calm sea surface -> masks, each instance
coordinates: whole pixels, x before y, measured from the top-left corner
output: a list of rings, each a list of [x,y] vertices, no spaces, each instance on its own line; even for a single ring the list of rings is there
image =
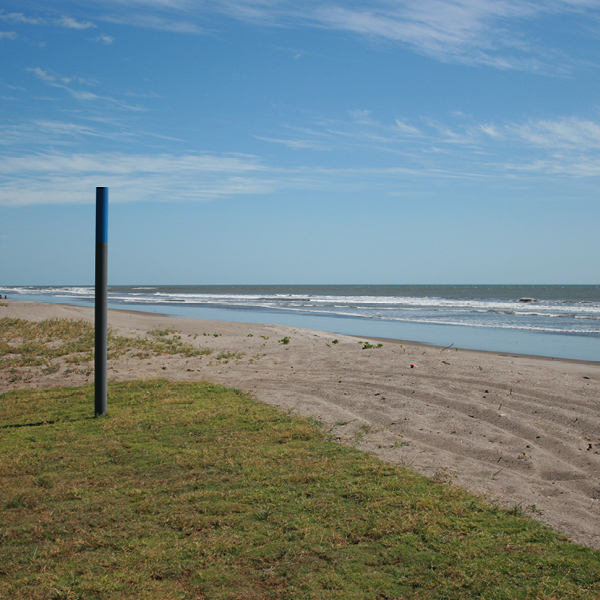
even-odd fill
[[[300,285],[296,286],[109,286],[110,308],[125,308],[202,319],[296,325],[335,333],[409,340],[444,346],[600,361],[600,286],[453,286],[357,285],[315,286]],[[94,305],[94,287],[0,287],[0,293],[14,299]]]

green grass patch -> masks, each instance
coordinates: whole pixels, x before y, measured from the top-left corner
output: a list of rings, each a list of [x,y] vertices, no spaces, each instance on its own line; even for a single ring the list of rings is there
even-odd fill
[[[435,482],[352,449],[331,442],[313,422],[288,415],[254,401],[242,392],[208,384],[149,381],[109,385],[108,416],[93,419],[93,387],[8,392],[0,400],[0,597],[19,599],[307,599],[381,600],[388,599],[596,599],[600,597],[600,553],[567,542],[560,535],[516,512],[488,506],[460,489]]]
[[[172,328],[168,328],[164,329],[153,328],[149,333],[154,336],[159,337],[167,336],[172,334],[177,335],[181,332]]]
[[[362,341],[358,343],[361,344],[363,344],[362,349],[366,349],[379,348],[383,347],[383,344],[381,343],[376,344],[378,345],[374,345],[368,342],[362,342]]]
[[[66,319],[52,319],[36,322],[19,319],[1,318],[0,323],[0,370],[8,370],[23,367],[45,366],[51,369],[51,361],[58,358],[64,358],[68,363],[79,364],[93,360],[95,343],[94,326],[86,321],[74,321]],[[141,338],[121,336],[109,329],[108,334],[108,359],[114,359],[129,353],[135,356],[148,356],[164,354],[179,354],[189,357],[213,353],[209,348],[199,348],[187,342],[183,342],[178,331],[169,329],[161,330],[154,329],[149,332],[149,337]]]
[[[245,356],[245,352],[241,352],[221,351],[216,357],[217,360],[225,360],[226,363],[229,359],[241,359]]]

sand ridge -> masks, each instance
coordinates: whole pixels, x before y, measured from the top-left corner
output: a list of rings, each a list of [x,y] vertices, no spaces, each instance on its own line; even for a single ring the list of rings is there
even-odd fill
[[[204,380],[248,390],[259,400],[288,411],[319,419],[334,438],[396,464],[402,464],[424,474],[459,485],[511,506],[519,505],[524,511],[568,535],[574,541],[600,550],[600,364],[434,347],[404,342],[370,340],[286,326],[204,321],[146,313],[109,310],[109,325],[123,335],[142,336],[155,327],[180,330],[185,341],[215,350],[212,355],[187,358],[175,354],[141,358],[128,357],[108,362],[108,381],[154,378],[188,381]],[[57,304],[9,301],[0,307],[0,316],[38,320],[50,318],[93,319],[93,308]],[[29,380],[10,382],[4,371],[0,380],[0,393],[19,387],[44,388],[61,385],[74,386],[94,382],[90,368],[70,372],[62,363],[58,371],[44,376],[39,370]],[[216,358],[220,352],[238,353],[239,358]]]

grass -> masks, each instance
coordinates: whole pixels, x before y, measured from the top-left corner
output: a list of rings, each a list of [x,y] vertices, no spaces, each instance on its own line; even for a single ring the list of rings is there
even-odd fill
[[[241,359],[245,356],[245,352],[241,352],[221,351],[216,357],[217,360],[225,360],[226,363],[230,359]]]
[[[378,345],[374,345],[368,342],[362,342],[362,341],[358,343],[361,344],[363,344],[362,349],[366,349],[379,348],[383,347],[383,344],[381,343],[376,344]]]
[[[92,361],[95,343],[94,329],[93,324],[83,321],[75,321],[64,319],[52,319],[36,322],[19,319],[1,318],[0,323],[0,370],[10,370],[16,380],[20,379],[18,369],[25,367],[34,367],[43,366],[47,369],[59,370],[51,361],[63,358],[68,364],[79,364]],[[162,330],[154,329],[149,332],[150,337],[142,338],[119,336],[109,329],[108,336],[108,359],[114,359],[129,354],[136,356],[148,356],[164,354],[180,354],[187,357],[213,353],[209,348],[199,348],[187,342],[182,341],[178,331],[169,329]]]
[[[330,441],[315,422],[293,417],[256,402],[242,392],[208,384],[149,381],[109,385],[109,415],[93,419],[93,387],[12,391],[0,397],[0,598],[22,599],[315,599],[374,600],[409,599],[596,599],[600,597],[600,553],[575,545],[519,512],[488,505],[458,488],[436,482]]]

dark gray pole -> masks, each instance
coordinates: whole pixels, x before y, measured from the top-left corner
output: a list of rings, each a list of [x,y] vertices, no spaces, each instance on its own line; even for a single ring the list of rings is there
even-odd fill
[[[108,188],[102,187],[96,187],[96,227],[95,292],[95,415],[98,416],[107,414],[107,286],[108,230]]]

